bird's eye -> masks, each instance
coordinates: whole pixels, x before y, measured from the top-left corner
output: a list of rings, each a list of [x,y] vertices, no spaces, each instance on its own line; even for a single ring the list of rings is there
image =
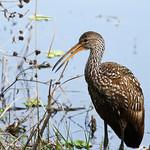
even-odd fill
[[[89,40],[85,39],[84,38],[84,42],[87,42]]]

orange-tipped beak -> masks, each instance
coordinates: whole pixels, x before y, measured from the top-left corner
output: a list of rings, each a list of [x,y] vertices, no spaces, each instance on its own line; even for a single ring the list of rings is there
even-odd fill
[[[76,54],[80,51],[84,50],[84,46],[83,48],[82,45],[78,43],[79,44],[77,44],[74,46],[60,58],[53,67],[52,71],[53,70],[54,70],[58,64],[62,61],[63,61],[60,65],[56,70],[55,72],[56,72],[65,64]]]

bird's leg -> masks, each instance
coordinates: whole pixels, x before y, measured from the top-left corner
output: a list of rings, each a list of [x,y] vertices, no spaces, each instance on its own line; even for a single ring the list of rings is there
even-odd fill
[[[121,143],[119,149],[120,150],[124,150],[124,132],[122,132],[121,135]],[[121,128],[121,130],[122,130],[122,129]]]
[[[119,149],[120,150],[124,150],[124,132],[126,127],[126,123],[124,122],[122,122],[121,125],[121,143]]]
[[[121,144],[120,145],[119,150],[124,150],[124,141],[121,140]]]
[[[107,128],[107,124],[104,120],[104,150],[106,150],[108,146],[108,133]]]

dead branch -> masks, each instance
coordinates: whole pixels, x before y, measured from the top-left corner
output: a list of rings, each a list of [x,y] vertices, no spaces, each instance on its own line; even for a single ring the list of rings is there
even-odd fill
[[[32,150],[36,150],[38,145],[40,142],[40,140],[47,125],[51,115],[51,111],[49,111],[51,108],[51,99],[52,101],[51,94],[51,90],[52,80],[50,80],[49,90],[48,99],[48,106],[47,115],[44,120],[43,124],[39,132],[39,137],[38,135],[34,145],[33,146]]]

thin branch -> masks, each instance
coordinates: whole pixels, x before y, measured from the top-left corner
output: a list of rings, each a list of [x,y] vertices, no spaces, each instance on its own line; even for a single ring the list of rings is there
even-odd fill
[[[60,86],[61,86],[66,83],[70,81],[84,76],[85,75],[77,75],[77,76],[70,78],[63,82]]]
[[[56,83],[60,83],[60,81],[63,77],[64,72],[68,64],[68,62],[67,62],[64,67]],[[55,88],[54,86],[51,96],[52,94],[52,98],[58,86],[58,84],[55,84]]]
[[[5,92],[17,82],[20,75],[26,71],[32,68],[29,68],[31,67],[25,69],[21,71],[20,71],[16,77],[16,79],[5,89],[0,93],[0,96],[3,97]]]
[[[33,126],[31,132],[30,131],[30,136],[29,136],[27,141],[25,145],[22,149],[22,150],[26,150],[26,148],[31,140],[32,138],[36,133],[35,131],[37,130],[36,126],[39,126],[41,124],[45,117],[46,113],[43,115],[43,117],[37,124]]]
[[[49,90],[48,99],[48,106],[47,115],[44,120],[43,124],[39,132],[39,137],[38,135],[34,145],[33,146],[32,150],[36,150],[38,146],[38,145],[40,142],[40,140],[48,123],[51,115],[51,111],[49,111],[51,107],[51,100],[52,100],[51,96],[51,92],[52,80],[50,80]]]
[[[0,97],[3,97],[5,92],[17,82],[17,78],[16,77],[15,81],[14,81],[5,89],[3,91],[0,95]]]
[[[19,81],[24,81],[33,82],[37,82],[41,84],[48,85],[48,82],[47,81],[45,82],[40,81],[36,80],[23,79],[16,79]]]

